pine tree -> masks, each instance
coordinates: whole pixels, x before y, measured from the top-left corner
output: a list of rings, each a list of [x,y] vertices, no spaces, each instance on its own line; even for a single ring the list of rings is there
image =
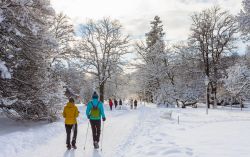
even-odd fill
[[[136,47],[137,51],[142,58],[144,62],[144,64],[139,66],[140,69],[143,76],[142,79],[146,96],[151,102],[156,101],[159,93],[157,92],[160,88],[165,79],[169,79],[167,78],[168,64],[168,50],[166,50],[166,48],[164,40],[165,33],[163,31],[163,27],[162,22],[158,16],[155,16],[154,20],[151,23],[151,30],[147,33],[145,34],[146,38],[146,43],[144,44],[137,44]]]
[[[154,19],[154,21],[150,22],[151,26],[151,30],[147,33],[145,34],[146,38],[146,43],[148,48],[150,48],[159,41],[163,41],[163,40],[165,33],[163,32],[163,28],[162,21],[161,21],[159,16],[155,16]]]

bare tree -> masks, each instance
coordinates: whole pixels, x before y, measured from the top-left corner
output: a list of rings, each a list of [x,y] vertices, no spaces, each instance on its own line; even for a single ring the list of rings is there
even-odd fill
[[[233,16],[227,11],[222,11],[220,7],[212,7],[214,8],[206,9],[199,13],[195,13],[191,16],[193,22],[191,28],[192,35],[191,33],[189,40],[190,44],[196,49],[198,50],[200,57],[201,61],[203,64],[203,69],[205,74],[210,80],[208,91],[208,98],[210,97],[209,92],[213,93],[214,103],[216,105],[217,82],[220,76],[219,74],[222,56],[231,51],[235,48],[234,45],[235,38],[234,36],[237,31],[237,24],[234,16]]]
[[[128,36],[124,36],[122,33],[122,26],[118,20],[112,20],[109,18],[104,18],[98,21],[89,20],[86,25],[83,25],[80,30],[82,37],[78,44],[77,48],[77,52],[79,56],[82,60],[84,65],[84,70],[88,73],[93,75],[97,77],[98,82],[98,86],[100,94],[100,100],[103,101],[104,99],[104,92],[106,81],[110,78],[119,70],[121,70],[121,65],[124,63],[120,60],[122,56],[128,53],[128,42],[129,44]]]
[[[176,99],[177,106],[182,105],[182,107],[189,106],[187,105],[192,105],[193,107],[197,107],[196,103],[197,103],[201,96],[203,96],[205,88],[204,83],[202,79],[202,75],[203,71],[200,68],[200,64],[199,57],[197,57],[197,50],[194,49],[183,42],[174,45],[174,56],[173,65],[175,70],[174,87],[172,94]]]
[[[52,59],[52,63],[58,58],[64,58],[64,59],[71,54],[70,45],[74,40],[74,30],[73,26],[70,21],[70,20],[67,16],[62,13],[59,13],[58,15],[57,13],[51,21],[51,26],[50,30],[51,34],[55,39],[58,45],[56,49],[54,50],[55,52]]]

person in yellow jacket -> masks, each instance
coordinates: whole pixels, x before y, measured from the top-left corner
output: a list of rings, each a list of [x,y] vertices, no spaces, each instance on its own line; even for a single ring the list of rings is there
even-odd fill
[[[74,149],[76,149],[76,145],[77,129],[77,122],[76,118],[78,117],[79,113],[78,109],[75,105],[74,100],[73,98],[70,98],[69,101],[64,108],[63,112],[63,116],[65,119],[65,127],[67,136],[66,139],[66,144],[68,149],[71,149],[71,145]],[[71,131],[73,128],[73,136],[71,144],[70,145]]]

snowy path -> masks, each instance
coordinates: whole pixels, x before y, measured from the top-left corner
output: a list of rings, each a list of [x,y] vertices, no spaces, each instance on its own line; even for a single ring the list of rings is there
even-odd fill
[[[244,157],[250,157],[250,136],[249,132],[250,128],[250,111],[228,110],[210,110],[207,116],[204,109],[167,109],[151,107],[142,107],[137,110],[123,110],[107,111],[107,120],[105,123],[103,151],[99,151],[93,150],[91,134],[90,129],[89,131],[86,149],[84,152],[83,148],[87,126],[87,122],[86,118],[79,117],[79,121],[77,143],[78,149],[68,151],[65,147],[65,133],[63,121],[51,124],[45,127],[28,129],[18,132],[8,133],[4,132],[2,137],[0,130],[0,149],[0,157],[4,157],[8,156],[15,157],[101,157],[182,157],[221,157],[219,156],[233,157],[237,156]],[[171,119],[163,117],[164,113],[170,110],[174,111]],[[176,123],[178,115],[180,118],[180,124]],[[81,107],[81,114],[84,113],[84,108]],[[6,142],[10,138],[10,143]]]
[[[97,151],[93,149],[92,140],[92,134],[89,126],[88,138],[85,151],[83,150],[86,132],[87,130],[87,121],[84,114],[83,120],[79,117],[80,122],[78,127],[78,131],[77,144],[78,149],[67,151],[65,145],[65,137],[66,135],[64,129],[58,133],[56,138],[54,138],[45,145],[40,146],[38,149],[20,154],[20,157],[34,156],[39,157],[82,157],[80,156],[97,157],[105,156],[107,157],[116,156],[117,150],[121,149],[119,144],[127,140],[127,137],[136,126],[137,122],[141,114],[140,110],[130,112],[126,110],[117,110],[113,112],[107,112],[107,120],[105,123],[104,134],[103,151]],[[85,112],[81,110],[81,113],[85,113]],[[85,110],[85,108],[82,109]]]

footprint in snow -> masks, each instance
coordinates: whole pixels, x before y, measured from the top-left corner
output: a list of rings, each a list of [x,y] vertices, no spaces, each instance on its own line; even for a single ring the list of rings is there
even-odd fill
[[[194,153],[190,151],[186,151],[186,154],[190,156],[194,155],[192,154]]]
[[[185,148],[186,150],[186,154],[192,156],[193,155],[193,151],[192,153],[193,149],[189,148]]]
[[[173,150],[168,150],[164,152],[163,151],[163,155],[173,154],[176,153],[180,153],[182,152],[176,149],[171,149]]]
[[[152,156],[152,155],[156,155],[158,153],[155,151],[151,151],[145,154],[149,155]]]
[[[160,142],[158,141],[162,141],[162,139],[158,138],[156,138],[155,141]]]
[[[183,131],[187,130],[184,128],[179,128],[178,130]]]
[[[193,149],[186,147],[185,149],[189,151],[192,151]]]
[[[172,145],[176,145],[176,143],[174,142],[167,142]]]
[[[160,133],[161,136],[167,136],[167,134],[165,133]]]

